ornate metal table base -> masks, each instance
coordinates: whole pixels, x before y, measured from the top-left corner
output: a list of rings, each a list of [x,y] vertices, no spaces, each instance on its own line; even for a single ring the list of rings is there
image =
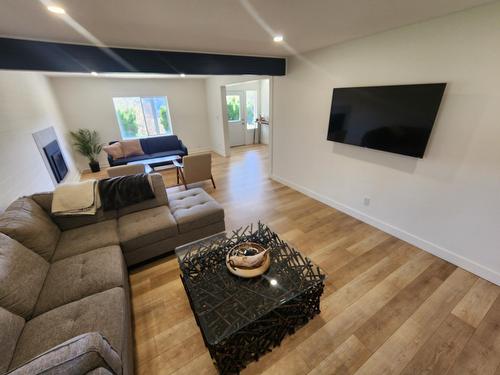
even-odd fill
[[[297,328],[302,326],[320,312],[320,297],[323,292],[323,284],[317,286],[272,311],[263,317],[245,327],[217,345],[211,345],[207,344],[210,354],[221,374],[228,374],[237,373],[249,363],[255,360],[271,350],[273,347],[278,346],[287,334],[293,334]]]

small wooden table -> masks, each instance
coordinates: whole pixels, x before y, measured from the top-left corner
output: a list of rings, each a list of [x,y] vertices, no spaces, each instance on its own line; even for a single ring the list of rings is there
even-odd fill
[[[140,160],[131,162],[128,162],[127,165],[134,165],[141,164],[145,165],[145,171],[146,173],[150,173],[155,171],[155,166],[152,165],[160,163],[174,162],[182,158],[178,155],[170,155],[172,156],[168,156],[156,158]]]

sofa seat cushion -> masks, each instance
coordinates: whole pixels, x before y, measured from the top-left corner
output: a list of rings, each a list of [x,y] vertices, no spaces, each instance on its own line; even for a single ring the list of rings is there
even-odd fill
[[[217,222],[224,221],[224,211],[221,205],[214,200],[210,195],[200,188],[194,188],[184,191],[169,195],[169,207],[178,225],[180,233],[185,233]]]
[[[114,288],[56,308],[34,318],[26,323],[17,344],[10,367],[12,369],[19,367],[34,357],[47,351],[55,346],[80,335],[91,332],[98,332],[110,343],[112,347],[120,356],[126,333],[124,329],[127,316],[126,310],[127,303],[125,299],[128,298],[123,288]]]
[[[25,324],[25,322],[23,318],[8,311],[0,307],[0,375],[6,372],[15,350],[18,339]]]
[[[108,246],[118,245],[119,241],[117,227],[117,221],[113,219],[65,231],[61,232],[61,237],[51,262],[54,262],[68,257],[84,253],[88,251]]]
[[[129,163],[130,162],[144,160],[149,159],[152,157],[148,154],[144,154],[142,155],[136,155],[122,158],[114,160],[116,162],[123,162],[123,164]]]
[[[177,224],[166,205],[161,206],[136,212],[122,216],[118,220],[118,228],[120,241],[124,252],[132,250],[178,235]]]
[[[26,319],[30,317],[36,304],[41,289],[49,269],[49,263],[40,256],[4,234],[0,233],[0,306],[15,314],[22,316]]]
[[[185,154],[183,150],[177,149],[179,150],[164,151],[152,154],[151,153],[151,158],[160,158],[164,157],[177,155],[182,156]]]
[[[45,260],[50,261],[60,237],[60,231],[56,224],[54,224],[47,213],[31,198],[25,197],[18,199],[12,203],[0,217],[0,231],[19,242],[31,250],[42,256]]]
[[[127,273],[122,253],[119,246],[115,245],[94,250],[78,255],[66,258],[56,262],[51,265],[45,282],[34,311],[34,317],[47,311],[63,305],[100,292],[117,287],[124,286],[127,282]]]

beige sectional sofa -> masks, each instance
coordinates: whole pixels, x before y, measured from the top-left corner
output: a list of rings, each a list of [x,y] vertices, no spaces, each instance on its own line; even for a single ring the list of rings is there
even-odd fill
[[[99,211],[94,217],[63,217],[50,215],[52,193],[36,194],[16,200],[0,217],[0,373],[25,374],[49,373],[66,374],[133,374],[133,343],[129,285],[127,267],[172,251],[180,245],[224,230],[224,211],[203,189],[192,189],[167,196],[161,175],[152,173],[151,177],[155,198],[112,212]]]

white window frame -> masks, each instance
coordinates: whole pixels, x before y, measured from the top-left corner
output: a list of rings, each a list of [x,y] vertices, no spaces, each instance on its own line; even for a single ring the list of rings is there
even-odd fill
[[[149,95],[145,96],[120,96],[112,97],[112,103],[120,133],[122,139],[127,140],[143,138],[150,138],[170,135],[174,134],[173,124],[172,122],[169,103],[168,97],[165,95]],[[127,136],[124,134],[122,126],[118,115],[118,111],[115,103],[115,99],[120,99],[122,98],[139,98],[143,119],[148,135],[138,135],[134,137]],[[171,131],[169,134],[149,134],[147,126],[146,117],[144,109],[143,99],[153,99],[155,98],[164,98],[167,110],[167,116]],[[156,116],[154,118],[155,124],[155,128],[159,129],[160,124]]]

